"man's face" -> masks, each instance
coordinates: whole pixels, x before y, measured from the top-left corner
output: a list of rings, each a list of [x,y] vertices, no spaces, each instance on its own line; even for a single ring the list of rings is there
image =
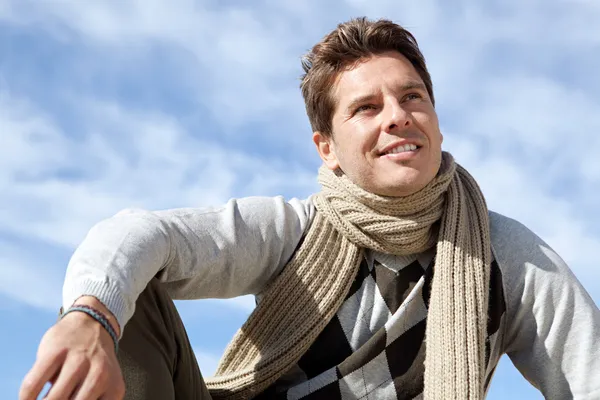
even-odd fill
[[[436,112],[421,78],[410,62],[398,52],[388,52],[369,58],[352,69],[341,73],[333,90],[336,105],[332,120],[332,138],[326,138],[319,132],[314,132],[313,139],[326,166],[333,170],[339,168],[357,185],[370,192],[384,196],[405,196],[419,191],[437,175],[441,161],[441,151],[442,135],[440,131]]]

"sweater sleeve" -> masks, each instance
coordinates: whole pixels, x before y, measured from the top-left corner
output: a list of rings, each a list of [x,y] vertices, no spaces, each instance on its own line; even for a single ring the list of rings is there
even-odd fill
[[[174,299],[227,298],[260,292],[273,276],[277,274],[292,256],[314,215],[314,209],[310,200],[292,200],[288,202],[280,197],[252,197],[231,200],[219,208],[184,208],[153,212],[135,209],[125,210],[93,227],[73,255],[68,265],[63,290],[63,307],[68,307],[81,295],[91,295],[101,301],[115,316],[122,328],[133,315],[136,299],[154,276],[163,281]]]
[[[506,298],[507,312],[503,346],[514,365],[531,384],[540,390],[546,399],[553,400],[578,399],[600,399],[600,312],[593,300],[562,259],[541,239],[523,225],[511,219],[492,213],[490,217],[492,243],[497,260],[502,272]]]

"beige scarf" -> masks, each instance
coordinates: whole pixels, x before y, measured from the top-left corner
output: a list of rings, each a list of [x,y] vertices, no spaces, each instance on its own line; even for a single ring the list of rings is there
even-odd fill
[[[323,167],[319,170],[319,180],[323,190],[314,197],[317,213],[303,242],[283,271],[267,289],[260,303],[226,349],[215,376],[206,380],[211,394],[216,399],[250,399],[267,388],[297,363],[341,306],[357,272],[365,247],[389,254],[404,255],[419,253],[438,244],[426,326],[425,395],[426,400],[477,399],[483,398],[483,387],[489,275],[491,256],[487,205],[475,181],[463,168],[456,164],[449,153],[444,153],[438,176],[419,192],[403,198],[382,197],[362,190],[343,175],[337,175]]]

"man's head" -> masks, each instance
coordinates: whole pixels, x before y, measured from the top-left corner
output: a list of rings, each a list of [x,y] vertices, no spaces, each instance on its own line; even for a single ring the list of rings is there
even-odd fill
[[[356,184],[368,191],[385,196],[405,196],[420,190],[436,176],[441,160],[441,135],[435,110],[431,79],[415,39],[410,33],[398,25],[386,20],[370,21],[361,17],[342,24],[316,44],[303,60],[304,75],[302,79],[301,88],[317,149],[326,166],[333,170],[340,169]]]

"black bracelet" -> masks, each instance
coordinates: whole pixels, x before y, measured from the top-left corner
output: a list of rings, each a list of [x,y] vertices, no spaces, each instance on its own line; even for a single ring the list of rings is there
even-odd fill
[[[79,311],[87,314],[103,326],[105,330],[109,333],[113,341],[115,349],[115,353],[119,352],[118,351],[118,339],[115,331],[108,321],[107,317],[101,312],[92,307],[85,305],[73,305],[68,309],[61,315],[61,319],[71,312]]]

